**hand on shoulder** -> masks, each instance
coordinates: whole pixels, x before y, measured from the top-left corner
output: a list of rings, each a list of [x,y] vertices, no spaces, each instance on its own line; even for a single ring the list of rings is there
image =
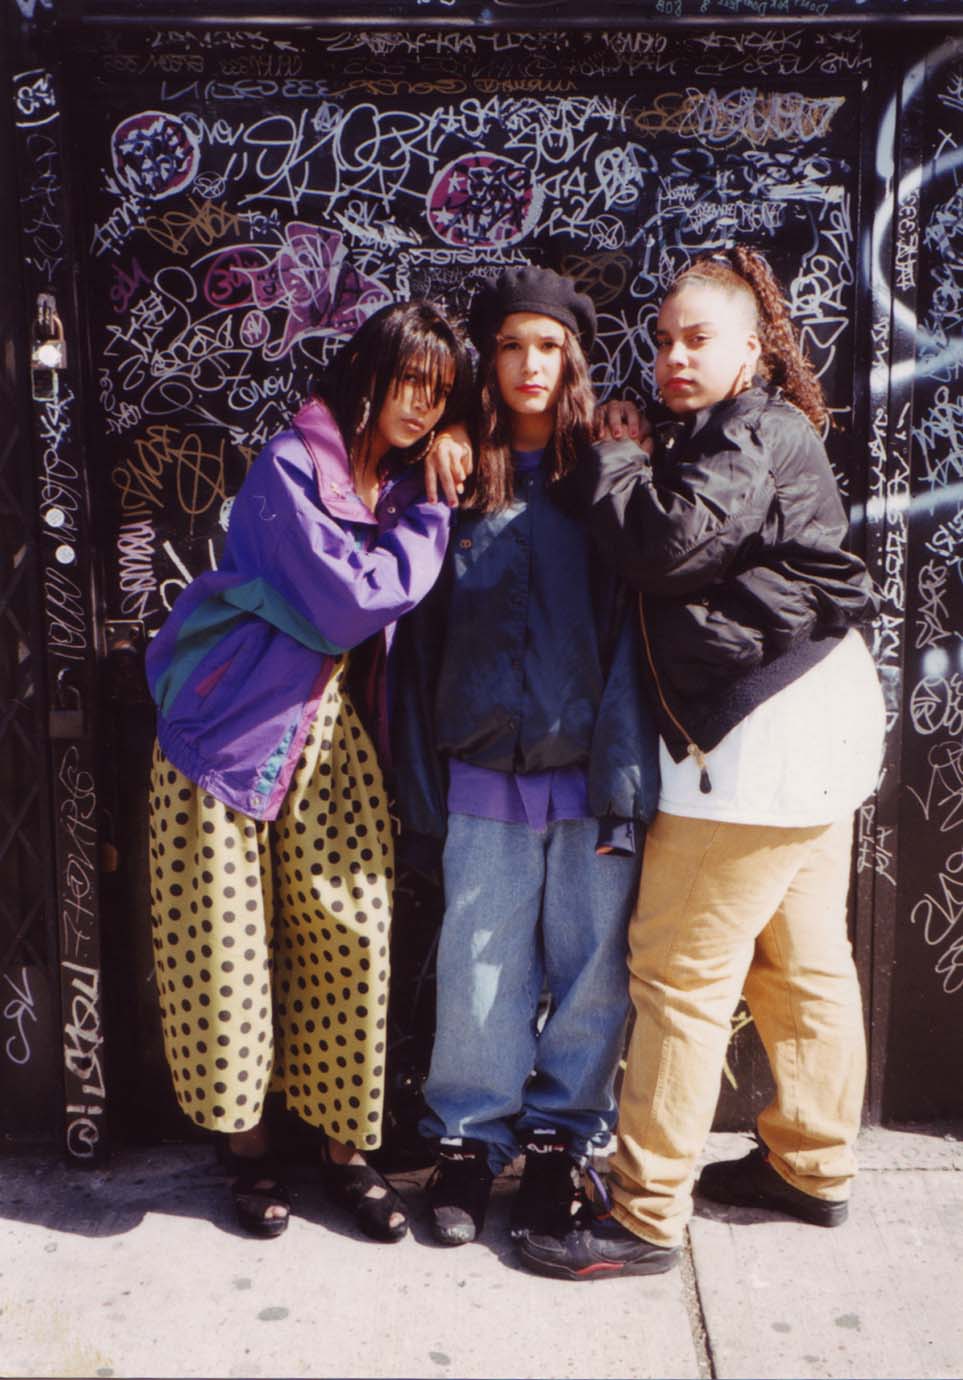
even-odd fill
[[[426,496],[430,502],[438,502],[442,498],[452,507],[457,507],[466,482],[473,470],[473,449],[466,429],[460,423],[448,428],[437,436],[424,460],[424,475]]]
[[[651,456],[653,447],[653,432],[648,418],[635,402],[628,399],[611,399],[597,406],[594,421],[594,440],[598,442],[627,439],[636,441],[647,455]]]

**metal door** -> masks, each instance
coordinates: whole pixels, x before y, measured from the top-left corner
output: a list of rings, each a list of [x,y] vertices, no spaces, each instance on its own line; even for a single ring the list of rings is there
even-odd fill
[[[960,118],[958,47],[922,24],[875,31],[844,5],[835,27],[803,5],[792,21],[718,27],[720,4],[609,4],[609,29],[574,5],[370,5],[370,24],[336,27],[326,5],[225,31],[195,5],[68,3],[55,24],[54,0],[27,7],[50,63],[65,142],[67,198],[75,226],[84,359],[86,474],[94,499],[100,676],[97,822],[106,847],[100,885],[112,1098],[126,1131],[181,1133],[160,1051],[148,933],[144,787],[153,721],[142,678],[142,650],[186,580],[216,562],[231,499],[260,444],[285,421],[337,345],[377,304],[398,296],[429,295],[460,314],[477,282],[506,262],[541,261],[574,275],[594,297],[602,325],[593,374],[605,392],[644,396],[653,358],[651,327],[659,289],[690,253],[742,238],[763,248],[784,280],[838,420],[828,445],[855,527],[886,598],[874,647],[890,702],[891,738],[880,794],[861,811],[854,883],[854,936],[871,1028],[871,1115],[959,1110],[959,1086],[942,1071],[936,1049],[959,1051],[958,744],[959,511],[954,382],[960,355],[937,344],[959,332],[957,197]],[[396,1036],[416,1069],[425,1056],[431,937],[438,899],[412,888]],[[746,1012],[739,1013],[719,1124],[745,1124],[767,1085]],[[897,5],[883,10],[933,19],[943,9]],[[906,743],[930,734],[924,765]],[[907,661],[936,648],[946,660]]]
[[[402,33],[196,34],[126,31],[89,40],[69,97],[76,116],[87,251],[84,278],[96,396],[90,399],[108,638],[117,672],[157,627],[185,580],[216,561],[226,512],[251,458],[296,405],[331,352],[376,305],[406,295],[428,295],[461,314],[475,285],[502,264],[534,259],[575,275],[593,295],[602,320],[595,376],[610,392],[638,393],[654,358],[651,331],[659,287],[692,251],[741,236],[765,247],[792,289],[806,340],[848,425],[856,392],[854,351],[860,304],[853,269],[859,230],[860,135],[870,58],[857,34],[784,38],[762,48],[750,36]],[[116,841],[129,873],[122,910],[126,932],[116,940],[144,1006],[126,1004],[125,1025],[135,1024],[140,1068],[127,1100],[158,1106],[149,952],[146,940],[143,794],[150,712],[112,676],[117,701],[103,722],[117,764]],[[861,460],[840,434],[829,441],[847,495],[865,483]]]

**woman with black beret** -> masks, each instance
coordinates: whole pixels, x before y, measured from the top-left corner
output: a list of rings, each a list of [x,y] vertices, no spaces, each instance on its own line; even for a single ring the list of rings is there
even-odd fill
[[[586,359],[596,332],[594,305],[570,280],[544,268],[509,268],[475,294],[468,329],[480,353],[476,459],[436,594],[417,616],[413,643],[424,664],[436,653],[423,698],[427,741],[404,770],[403,810],[409,829],[444,837],[443,867],[446,905],[437,964],[437,1033],[425,1094],[430,1112],[421,1129],[439,1145],[438,1172],[430,1193],[434,1236],[442,1244],[461,1245],[481,1231],[493,1178],[523,1151],[525,1168],[512,1216],[513,1234],[565,1229],[577,1195],[578,1167],[609,1141],[615,1119],[613,1085],[627,1013],[626,930],[637,881],[639,836],[658,796],[656,734],[643,704],[637,618],[616,577],[592,548],[573,489],[576,471],[591,463],[590,439],[595,405]]]

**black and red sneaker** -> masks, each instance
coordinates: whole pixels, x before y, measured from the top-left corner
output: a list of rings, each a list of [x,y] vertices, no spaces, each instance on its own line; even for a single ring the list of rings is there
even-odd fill
[[[522,1263],[533,1272],[559,1279],[585,1281],[664,1273],[676,1265],[681,1248],[660,1246],[640,1238],[617,1222],[611,1215],[592,1216],[583,1214],[574,1228],[562,1237],[526,1233],[517,1241],[517,1250]]]

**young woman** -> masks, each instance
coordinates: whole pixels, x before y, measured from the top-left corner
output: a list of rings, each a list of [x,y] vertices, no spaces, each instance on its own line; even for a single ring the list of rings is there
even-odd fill
[[[363,1158],[381,1141],[393,849],[379,758],[386,740],[386,658],[395,621],[427,593],[439,573],[448,541],[448,510],[424,500],[420,463],[437,423],[458,418],[466,376],[465,351],[447,323],[428,303],[412,302],[383,309],[368,320],[344,349],[323,388],[258,456],[236,497],[220,569],[197,578],[182,594],[148,652],[148,677],[159,712],[150,804],[154,949],[165,1044],[179,1105],[196,1123],[227,1137],[236,1211],[243,1227],[258,1235],[277,1236],[288,1224],[288,1197],[269,1152],[262,1116],[267,1092],[281,1092],[289,1109],[326,1133],[325,1180],[330,1192],[355,1210],[360,1229],[381,1240],[398,1240],[408,1227],[404,1204]]]
[[[765,1208],[828,1227],[845,1220],[863,1095],[865,1054],[859,987],[845,925],[854,809],[876,785],[884,727],[883,702],[871,658],[854,624],[873,610],[873,593],[863,564],[844,549],[847,521],[819,434],[828,417],[818,381],[800,352],[778,284],[759,255],[740,248],[699,260],[674,282],[659,313],[655,377],[666,411],[652,462],[631,442],[600,448],[592,523],[600,545],[639,594],[648,688],[659,726],[662,779],[659,810],[647,836],[638,904],[630,928],[631,995],[637,1012],[619,1107],[619,1134],[610,1174],[611,1211],[588,1218],[567,1234],[530,1235],[520,1249],[531,1269],[557,1277],[593,1279],[660,1272],[673,1266],[690,1209],[693,1172],[713,1117],[733,1012],[743,990],[771,1064],[777,1093],[758,1119],[759,1145],[746,1158],[706,1167],[698,1191],[715,1201]]]
[[[438,951],[436,1039],[424,1096],[431,1111],[422,1130],[439,1144],[438,1172],[430,1194],[434,1237],[451,1246],[471,1240],[481,1230],[493,1179],[522,1150],[527,1160],[512,1219],[515,1232],[568,1222],[579,1179],[575,1169],[593,1149],[607,1144],[614,1121],[613,1075],[620,1055],[627,1007],[625,963],[626,925],[639,874],[633,831],[654,809],[656,789],[655,735],[641,699],[638,625],[620,584],[595,556],[567,483],[588,459],[594,404],[585,357],[596,326],[591,301],[549,269],[510,269],[477,292],[468,326],[479,351],[480,409],[477,468],[453,535],[447,572],[414,621],[416,647],[424,660],[431,626],[441,632],[436,676],[428,676],[429,763],[441,762],[435,797],[419,811],[410,798],[420,773],[406,770],[407,822],[426,834],[446,831],[443,860],[446,907]]]

